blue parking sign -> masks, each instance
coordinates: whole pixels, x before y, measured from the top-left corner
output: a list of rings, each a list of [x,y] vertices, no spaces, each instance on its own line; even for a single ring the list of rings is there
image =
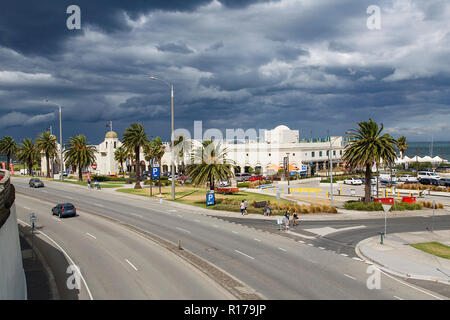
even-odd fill
[[[215,194],[213,193],[208,193],[206,196],[206,201],[207,206],[211,205],[215,205]]]
[[[152,167],[152,179],[156,179],[159,178],[160,174],[160,170],[159,169],[161,168],[157,167]]]

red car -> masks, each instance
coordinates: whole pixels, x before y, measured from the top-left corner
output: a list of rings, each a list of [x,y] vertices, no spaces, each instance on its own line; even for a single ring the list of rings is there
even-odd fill
[[[249,178],[249,181],[259,181],[257,180],[262,181],[264,180],[264,177],[260,176],[253,176]]]

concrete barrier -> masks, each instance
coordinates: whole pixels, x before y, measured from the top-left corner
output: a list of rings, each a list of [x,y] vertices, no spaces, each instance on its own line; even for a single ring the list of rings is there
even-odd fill
[[[22,257],[20,245],[15,205],[14,203],[15,195],[14,188],[10,183],[10,176],[8,171],[0,170],[0,258],[0,300],[23,300],[27,298],[26,281],[22,261]]]

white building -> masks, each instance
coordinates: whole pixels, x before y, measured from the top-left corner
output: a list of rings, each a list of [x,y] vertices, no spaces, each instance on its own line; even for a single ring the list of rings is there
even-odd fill
[[[279,168],[283,168],[284,158],[288,157],[291,168],[301,168],[302,164],[307,165],[309,174],[325,169],[329,169],[330,139],[323,139],[299,140],[299,130],[290,130],[287,126],[281,125],[272,130],[266,130],[264,139],[222,141],[222,146],[226,149],[227,157],[235,166],[235,172],[248,172],[250,168],[260,171],[264,175],[276,172]],[[97,146],[96,159],[94,167],[88,168],[90,172],[105,175],[112,175],[119,174],[120,165],[114,158],[114,151],[122,145],[115,131],[109,131],[105,136],[104,141]],[[332,146],[333,168],[340,164],[344,148],[344,139],[340,137],[331,137]],[[192,147],[184,155],[183,160],[176,156],[176,172],[181,171],[182,163],[186,164],[190,163],[193,150],[201,145],[201,140],[190,140],[186,144]],[[170,172],[171,152],[170,143],[164,143],[166,151],[161,161],[162,172]],[[150,166],[141,149],[141,171],[150,170]],[[41,171],[46,172],[45,156],[41,158]],[[127,163],[127,171],[132,170],[131,163]]]

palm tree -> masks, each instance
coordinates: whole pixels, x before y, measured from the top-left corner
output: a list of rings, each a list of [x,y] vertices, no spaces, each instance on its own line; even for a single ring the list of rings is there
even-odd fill
[[[399,150],[401,154],[401,158],[404,159],[405,151],[406,151],[408,147],[407,145],[406,138],[405,136],[402,136],[398,138],[396,144],[398,150]]]
[[[54,157],[56,153],[57,149],[57,143],[56,136],[52,135],[49,131],[46,131],[41,134],[36,140],[36,145],[39,152],[41,152],[45,153],[46,160],[47,174],[47,178],[50,178],[50,170],[49,159]]]
[[[123,164],[126,160],[128,156],[128,153],[126,149],[122,146],[121,146],[117,148],[114,154],[114,156],[115,160],[119,162],[121,166],[121,171],[123,172],[123,176],[125,179],[125,172]]]
[[[386,133],[382,135],[381,134],[383,130],[383,124],[379,128],[378,124],[371,119],[367,122],[359,122],[358,124],[359,128],[351,130],[350,136],[353,140],[347,145],[343,156],[343,160],[353,167],[360,166],[365,168],[365,204],[370,203],[371,177],[371,167],[374,161],[378,163],[382,160],[386,163],[391,164],[395,161],[396,157],[394,146],[396,142],[393,137]]]
[[[32,175],[32,168],[39,158],[39,152],[36,145],[34,144],[32,139],[26,138],[22,140],[22,144],[19,146],[17,154],[17,158],[21,161],[25,163],[27,165],[29,174]]]
[[[209,182],[210,190],[214,190],[215,185],[215,181],[229,179],[234,176],[231,163],[226,159],[227,150],[220,147],[220,144],[215,145],[212,140],[202,141],[202,146],[197,149],[194,158],[194,163],[189,165],[187,169],[187,175],[192,178],[193,185],[203,185]]]
[[[130,128],[126,128],[126,130],[123,136],[123,143],[126,148],[134,151],[135,156],[136,160],[136,182],[135,189],[141,189],[140,180],[140,148],[144,146],[145,144],[149,142],[149,138],[146,134],[143,126],[139,124],[134,123],[130,125]]]
[[[0,141],[0,153],[2,154],[6,154],[7,159],[6,164],[6,169],[9,170],[9,165],[11,161],[11,157],[17,152],[17,144],[12,137],[8,136],[4,136]]]
[[[64,158],[67,164],[73,166],[77,166],[78,170],[79,181],[82,181],[82,168],[92,165],[95,161],[96,157],[95,158],[96,147],[92,145],[87,145],[85,136],[81,134],[76,136],[69,138],[68,143],[68,148],[63,152],[65,153]]]
[[[185,139],[183,135],[181,135],[176,138],[174,142],[175,152],[179,162],[181,160],[182,165],[181,166],[181,171],[184,175],[185,171],[185,167],[184,156],[185,152],[186,152],[190,151],[191,147],[191,146],[190,142]]]

